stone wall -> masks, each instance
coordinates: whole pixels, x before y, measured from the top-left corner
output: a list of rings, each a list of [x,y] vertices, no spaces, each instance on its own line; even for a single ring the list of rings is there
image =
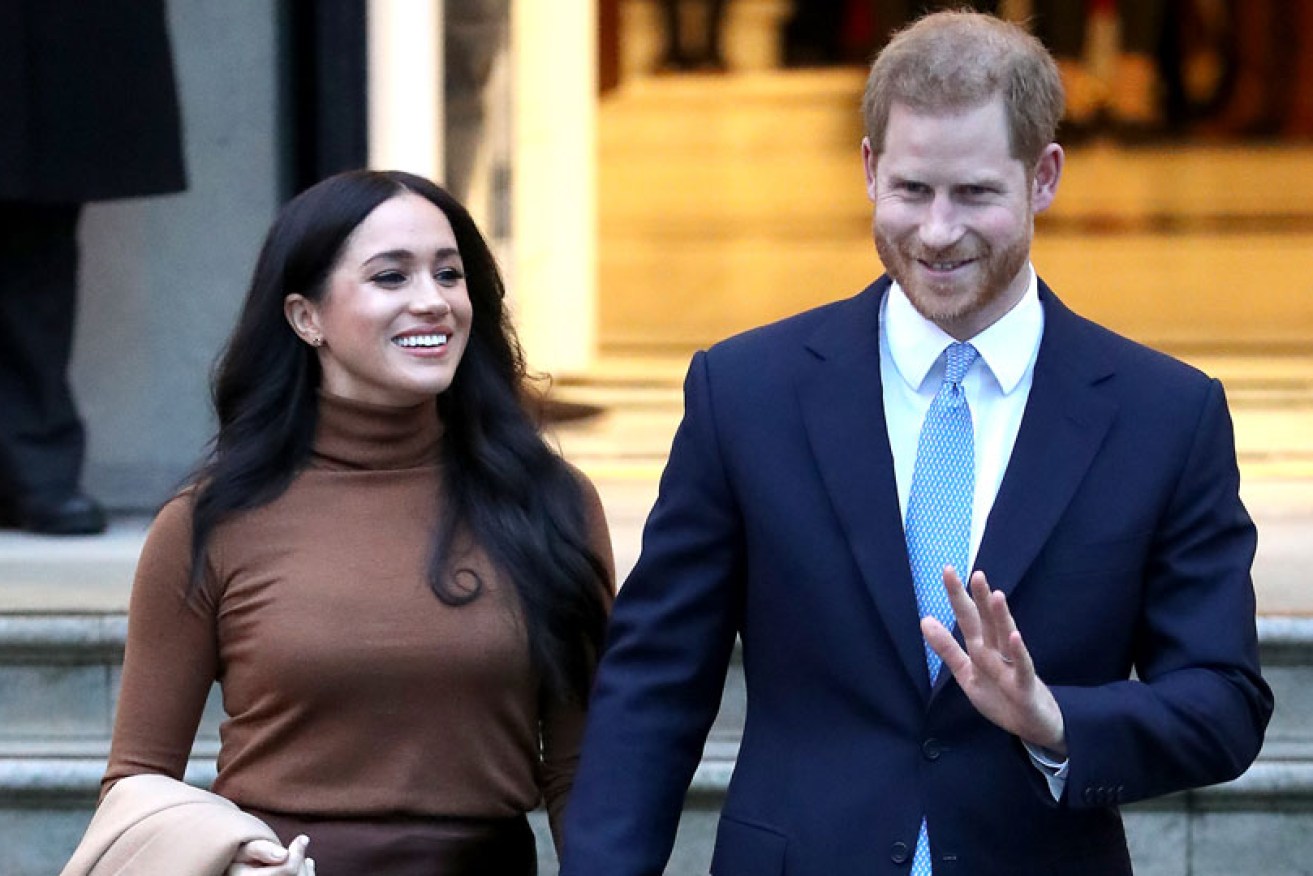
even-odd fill
[[[71,380],[89,433],[85,486],[113,509],[150,509],[157,505],[198,458],[212,430],[208,401],[208,375],[219,348],[231,326],[261,239],[280,199],[281,134],[279,128],[277,4],[169,0],[170,25],[182,110],[189,189],[178,195],[91,205],[83,214],[80,305]]]

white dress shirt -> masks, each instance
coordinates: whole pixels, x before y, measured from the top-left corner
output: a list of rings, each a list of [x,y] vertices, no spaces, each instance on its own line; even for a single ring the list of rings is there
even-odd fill
[[[1037,278],[1033,266],[1028,266],[1029,282],[1022,299],[1002,317],[969,341],[980,354],[961,382],[973,420],[975,478],[968,569],[973,568],[987,521],[1013,450],[1033,380],[1034,368],[1044,328],[1044,312],[1038,297]],[[897,282],[892,283],[881,305],[880,364],[886,425],[892,451],[901,516],[905,523],[922,422],[942,382],[945,366],[943,350],[956,340],[923,316],[913,306]],[[1061,797],[1068,765],[1033,746],[1026,746],[1033,760],[1045,775],[1055,799]]]

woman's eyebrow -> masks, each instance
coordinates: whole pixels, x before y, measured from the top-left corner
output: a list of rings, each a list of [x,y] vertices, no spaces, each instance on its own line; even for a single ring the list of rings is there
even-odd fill
[[[377,261],[408,261],[414,259],[414,254],[409,250],[402,248],[398,248],[376,253],[365,260],[362,264],[367,265]]]

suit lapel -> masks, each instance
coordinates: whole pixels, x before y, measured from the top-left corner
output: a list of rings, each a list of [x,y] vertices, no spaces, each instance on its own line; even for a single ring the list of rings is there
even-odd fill
[[[1112,367],[1091,326],[1068,310],[1041,282],[1040,293],[1045,310],[1045,329],[1035,367],[1033,384],[1011,458],[988,520],[975,567],[985,572],[992,587],[1010,595],[1037,556],[1074,495],[1104,439],[1117,411],[1114,403],[1098,386],[1112,375]]]
[[[856,298],[838,307],[806,344],[813,359],[799,380],[798,391],[806,431],[815,460],[849,546],[906,671],[923,690],[927,685],[925,655],[900,513],[891,451],[885,422],[880,367],[878,314],[881,299],[889,284],[884,277]]]

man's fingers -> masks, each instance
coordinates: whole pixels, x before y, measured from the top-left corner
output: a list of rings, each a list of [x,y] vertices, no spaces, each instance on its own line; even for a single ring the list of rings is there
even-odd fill
[[[1025,677],[1033,679],[1036,675],[1034,664],[1020,632],[1014,629],[1008,637],[1007,652],[1011,662]]]
[[[988,619],[984,622],[986,641],[990,649],[1000,654],[1008,655],[1007,644],[1011,632],[1015,629],[1005,597],[1001,592],[993,591],[984,596],[982,613]]]
[[[1033,663],[1018,631],[1005,596],[1001,591],[992,591],[983,572],[977,571],[972,574],[968,585],[964,585],[956,571],[950,566],[944,569],[943,582],[955,614],[957,625],[966,646],[965,651],[941,622],[929,617],[922,619],[922,632],[926,641],[961,682],[967,670],[977,661],[989,676],[998,676],[1001,670],[1019,671],[1022,680],[1035,677]]]
[[[965,640],[970,641],[972,637],[978,634],[980,621],[978,610],[955,569],[951,566],[946,566],[943,571],[943,580],[956,620],[957,626],[961,631]]]
[[[1009,640],[1017,629],[1005,596],[1002,592],[991,590],[983,572],[977,571],[971,577],[970,586],[972,600],[980,617],[981,630],[980,635],[986,650],[996,655],[1003,664],[1015,663],[1016,657],[1009,645]]]
[[[997,652],[1000,648],[1005,634],[1000,630],[990,588],[983,572],[977,571],[972,574],[969,584],[969,591],[971,600],[979,617],[980,629],[979,634],[981,642],[987,650]]]
[[[927,643],[943,662],[944,666],[950,669],[954,676],[961,679],[961,673],[971,665],[971,659],[944,625],[935,618],[928,616],[921,619],[921,632]]]
[[[995,642],[995,652],[1002,663],[1011,669],[1020,673],[1023,679],[1034,675],[1034,667],[1027,649],[1017,628],[1004,594],[996,591],[989,593],[987,601],[988,624]]]

